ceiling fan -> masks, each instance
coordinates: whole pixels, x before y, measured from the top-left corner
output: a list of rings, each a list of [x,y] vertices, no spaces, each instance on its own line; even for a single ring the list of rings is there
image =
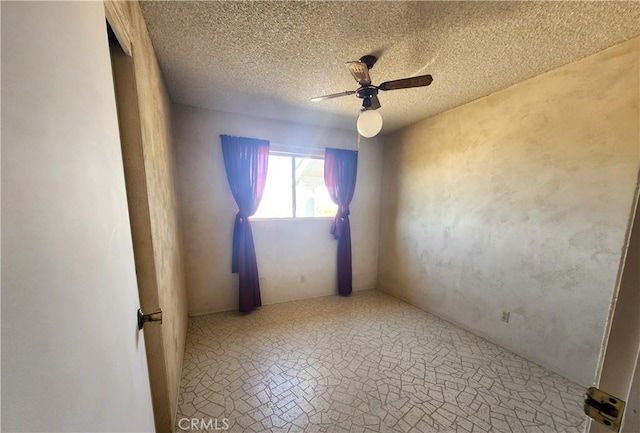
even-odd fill
[[[382,129],[382,118],[379,113],[373,111],[381,107],[377,94],[380,90],[385,91],[427,86],[431,84],[433,80],[432,75],[425,75],[389,81],[384,82],[378,86],[372,84],[369,72],[377,61],[377,57],[372,55],[367,55],[362,57],[359,61],[346,62],[347,67],[360,87],[355,90],[321,96],[312,98],[311,101],[316,102],[354,94],[359,98],[363,100],[361,113],[358,119],[358,130],[360,134],[366,137],[373,137]]]

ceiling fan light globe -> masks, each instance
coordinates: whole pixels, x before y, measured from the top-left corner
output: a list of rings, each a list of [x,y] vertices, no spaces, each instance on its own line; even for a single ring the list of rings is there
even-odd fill
[[[357,123],[357,129],[360,135],[366,138],[370,138],[376,136],[381,130],[383,125],[383,121],[382,117],[378,111],[374,110],[366,110],[361,112],[358,118]]]

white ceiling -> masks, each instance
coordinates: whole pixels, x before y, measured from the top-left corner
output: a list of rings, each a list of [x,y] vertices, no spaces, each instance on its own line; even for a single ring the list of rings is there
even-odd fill
[[[382,92],[379,96],[386,133],[486,95],[594,53],[640,34],[640,2],[455,2],[353,1],[349,2],[285,1],[252,2],[248,1],[153,1],[140,3],[173,102],[192,106],[306,123],[353,128],[362,101],[351,96],[314,103],[308,100],[314,96],[357,89],[357,85],[343,63],[368,54],[379,54],[379,60],[371,72],[373,83],[429,73],[435,78],[430,87]],[[594,78],[594,86],[608,85]]]

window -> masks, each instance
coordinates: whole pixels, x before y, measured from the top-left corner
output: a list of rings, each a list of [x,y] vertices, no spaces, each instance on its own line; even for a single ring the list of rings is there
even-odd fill
[[[338,208],[331,200],[324,183],[324,159],[316,156],[304,156],[272,152],[269,156],[269,162],[265,188],[260,204],[253,218],[296,218],[319,217],[334,217]]]

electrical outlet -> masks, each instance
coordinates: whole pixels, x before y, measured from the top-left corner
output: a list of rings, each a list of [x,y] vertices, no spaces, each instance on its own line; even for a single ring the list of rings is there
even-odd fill
[[[510,314],[511,313],[507,311],[503,311],[502,314],[502,318],[501,320],[507,323],[509,322]]]

